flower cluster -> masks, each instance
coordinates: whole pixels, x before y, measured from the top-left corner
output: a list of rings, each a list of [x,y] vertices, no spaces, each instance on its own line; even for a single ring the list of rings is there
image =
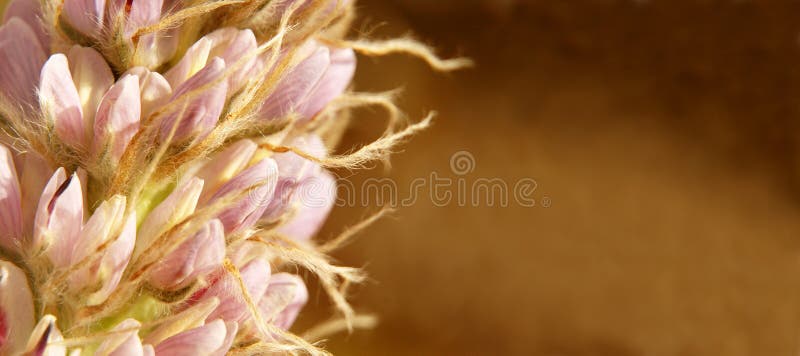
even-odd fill
[[[376,42],[343,40],[352,19],[353,3],[343,0],[12,0],[5,10],[0,33],[0,333],[0,354],[203,355],[326,352],[288,330],[309,297],[303,279],[295,274],[298,267],[312,272],[348,322],[355,315],[344,297],[346,286],[363,278],[358,269],[332,265],[325,253],[340,244],[351,232],[324,243],[312,239],[334,205],[335,179],[326,167],[356,168],[387,155],[394,144],[427,125],[427,120],[396,132],[398,116],[390,95],[348,92],[356,64],[355,50],[370,56],[402,51],[418,55],[437,69],[449,70],[465,63],[439,60],[427,48],[411,40]],[[348,109],[364,104],[387,107],[392,117],[385,136],[347,155],[329,155],[348,122]]]

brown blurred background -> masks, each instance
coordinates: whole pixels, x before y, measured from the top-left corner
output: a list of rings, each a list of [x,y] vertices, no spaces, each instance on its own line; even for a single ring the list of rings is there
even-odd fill
[[[452,179],[450,155],[463,149],[475,156],[476,168],[466,179],[498,177],[512,183],[527,176],[537,181],[536,199],[550,198],[551,207],[438,207],[425,198],[381,221],[336,255],[342,263],[365,266],[373,281],[357,289],[352,297],[359,311],[378,313],[383,321],[376,329],[333,338],[328,344],[334,354],[351,355],[796,355],[800,350],[800,118],[800,1],[671,1],[359,0],[361,30],[373,30],[373,38],[412,32],[447,56],[466,55],[477,61],[475,69],[446,75],[435,74],[417,59],[400,56],[360,60],[355,89],[378,91],[404,86],[401,104],[412,117],[421,117],[429,109],[440,111],[435,126],[406,145],[389,174],[401,187],[434,171]],[[362,111],[344,147],[373,139],[381,129],[381,111]],[[322,236],[331,236],[376,207],[337,209]],[[377,169],[347,177],[356,183],[385,174]],[[314,293],[312,299],[324,306],[324,294]],[[308,314],[298,327],[309,324]]]

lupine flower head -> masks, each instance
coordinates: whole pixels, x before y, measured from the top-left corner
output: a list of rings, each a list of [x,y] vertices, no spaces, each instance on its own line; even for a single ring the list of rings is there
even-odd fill
[[[345,287],[364,278],[358,269],[333,265],[325,253],[342,242],[342,237],[325,242],[313,239],[335,202],[336,186],[331,168],[357,168],[387,155],[393,145],[427,125],[428,119],[397,132],[399,120],[389,94],[356,93],[350,87],[356,68],[356,50],[370,56],[404,51],[422,57],[437,69],[453,69],[464,62],[438,60],[427,48],[409,39],[378,42],[344,39],[353,15],[353,3],[345,0],[219,0],[215,1],[161,0],[11,0],[0,25],[0,333],[0,354],[63,355],[204,355],[326,352],[289,330],[309,297],[300,268],[314,273],[344,318],[344,325],[351,326],[355,313],[345,299]],[[388,108],[391,115],[385,136],[346,155],[330,154],[347,121],[349,108],[372,104]]]

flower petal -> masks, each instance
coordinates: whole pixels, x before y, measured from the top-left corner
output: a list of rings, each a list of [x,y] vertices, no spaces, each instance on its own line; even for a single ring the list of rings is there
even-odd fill
[[[212,48],[209,57],[218,56],[224,60],[226,67],[231,67],[237,64],[236,62],[246,55],[250,54],[256,50],[258,46],[257,40],[252,30],[248,29],[241,30],[231,27],[216,30],[205,37],[211,40],[212,44]],[[228,78],[228,93],[232,94],[239,90],[249,77],[260,70],[259,62],[255,56],[245,63],[234,73]]]
[[[231,274],[225,274],[205,290],[198,292],[197,300],[204,300],[210,298],[220,298],[220,305],[210,314],[206,320],[214,320],[218,318],[229,321],[242,322],[249,318],[248,308],[242,297],[242,292],[236,279]],[[270,266],[267,260],[263,258],[255,258],[249,262],[240,269],[241,278],[254,303],[258,304],[266,289],[270,274]]]
[[[103,28],[106,7],[105,0],[64,0],[63,5],[62,16],[65,16],[67,22],[76,30],[91,37],[97,37],[101,32]]]
[[[23,225],[21,203],[21,194],[18,177],[12,155],[10,150],[4,146],[0,144],[0,246],[9,251],[17,251],[22,237],[23,229]]]
[[[308,52],[311,54],[291,70],[279,83],[275,89],[274,93],[267,98],[260,109],[260,114],[264,117],[268,119],[280,118],[297,111],[305,99],[315,87],[324,74],[330,63],[330,52],[327,47],[321,46],[311,41],[298,50],[298,55]]]
[[[22,20],[16,17],[12,17],[0,29],[0,93],[17,102],[32,105],[36,102],[36,90],[42,66],[47,58],[33,29]]]
[[[313,90],[297,109],[302,118],[307,119],[311,118],[319,112],[332,100],[343,93],[351,81],[355,73],[356,61],[355,54],[351,48],[344,49],[330,48],[330,63],[325,72]]]
[[[66,348],[61,343],[63,338],[56,324],[56,318],[51,315],[46,315],[40,319],[30,336],[27,345],[25,355],[48,356],[62,356],[66,355]]]
[[[118,231],[124,221],[124,216],[126,205],[126,198],[121,195],[115,195],[110,199],[101,203],[95,210],[82,229],[79,240],[75,246],[71,262],[72,265],[76,264],[95,252],[99,247],[111,239],[114,233]]]
[[[175,290],[185,287],[196,278],[204,275],[220,267],[225,256],[225,237],[222,223],[215,219],[210,221],[197,233],[185,241],[165,258],[152,270],[149,281],[155,287],[167,290]]]
[[[204,37],[192,44],[182,58],[176,65],[166,72],[164,76],[173,88],[176,88],[182,84],[188,79],[204,68],[208,62],[210,53],[213,43],[211,39]]]
[[[221,198],[230,199],[241,193],[246,193],[238,203],[222,212],[218,217],[225,227],[226,234],[252,227],[266,210],[274,193],[278,178],[278,167],[274,160],[266,158],[245,170],[221,187],[210,200],[209,205]]]
[[[257,149],[257,145],[253,141],[245,139],[238,141],[215,155],[203,166],[194,174],[205,182],[202,193],[200,197],[200,202],[205,203],[223,184],[227,182],[246,168]]]
[[[32,151],[28,151],[20,155],[21,166],[19,179],[22,196],[22,208],[24,227],[24,233],[29,236],[33,234],[33,226],[38,205],[40,199],[43,191],[49,179],[54,172],[40,155]]]
[[[110,336],[106,338],[100,346],[95,352],[96,355],[121,356],[143,356],[144,352],[142,342],[138,335],[139,330],[141,327],[141,323],[134,319],[125,319],[114,327],[111,330]]]
[[[83,195],[79,177],[75,174],[66,179],[64,168],[60,168],[51,178],[44,190],[38,206],[34,224],[34,235],[33,244],[34,252],[43,247],[52,263],[58,268],[65,267],[70,264],[74,248],[79,238],[83,220]]]
[[[165,355],[196,355],[211,354],[229,349],[231,345],[226,345],[227,337],[228,334],[235,334],[237,328],[235,323],[230,323],[226,324],[223,320],[218,319],[203,326],[186,331],[171,337],[156,345],[155,350],[156,354]]]
[[[277,219],[286,212],[293,202],[293,197],[298,187],[302,184],[304,180],[319,174],[322,168],[317,164],[292,152],[275,154],[274,158],[278,166],[279,174],[279,178],[274,195],[270,202],[269,206],[262,217],[268,221],[273,221]],[[295,138],[289,145],[309,154],[316,157],[325,157],[327,154],[327,149],[319,136],[313,135],[307,135]]]
[[[123,76],[128,75],[136,75],[139,79],[139,83],[141,103],[141,118],[146,118],[150,116],[154,110],[168,101],[172,93],[172,89],[169,83],[161,74],[151,71],[144,67],[135,67],[128,70]]]
[[[11,18],[16,17],[26,22],[38,37],[40,46],[44,49],[49,48],[49,37],[44,27],[41,19],[42,15],[41,6],[40,2],[36,0],[12,0],[5,9],[4,18],[4,22],[8,22]]]
[[[88,128],[93,127],[96,113],[103,97],[108,90],[114,83],[114,76],[109,66],[101,54],[94,49],[89,47],[76,46],[71,47],[67,56],[69,63],[69,67],[73,82],[80,98],[81,105],[84,121]]]
[[[210,314],[219,306],[220,302],[219,298],[211,297],[192,305],[187,309],[171,317],[157,328],[145,336],[144,342],[151,344],[157,344],[170,337],[178,334],[184,331],[202,326]]]
[[[23,350],[34,327],[34,311],[33,298],[24,271],[9,262],[0,260],[0,354],[15,354]]]
[[[47,116],[53,123],[56,133],[63,142],[72,147],[79,148],[86,148],[90,132],[84,121],[82,110],[81,100],[73,81],[66,56],[62,54],[55,54],[49,58],[42,68],[40,90],[40,105]]]
[[[86,304],[90,306],[98,305],[104,302],[117,286],[127,265],[130,260],[136,237],[136,213],[131,213],[117,239],[110,245],[102,259],[97,274],[97,278],[101,281],[102,285],[101,289],[87,296]]]
[[[266,293],[259,304],[259,309],[266,320],[270,320],[274,325],[286,330],[293,324],[299,313],[308,300],[308,291],[303,281],[300,277],[286,273],[279,273],[271,276],[269,282]]]
[[[173,95],[173,101],[187,100],[184,110],[177,108],[163,120],[161,128],[161,137],[162,142],[167,140],[174,127],[175,131],[171,142],[178,143],[193,139],[202,139],[213,129],[217,122],[225,104],[227,89],[227,81],[221,79],[225,69],[225,65],[222,59],[214,57],[207,66],[178,87]],[[219,80],[219,82],[196,97],[188,98],[192,91]]]
[[[113,85],[103,98],[98,109],[96,121],[94,125],[94,148],[97,155],[109,150],[113,162],[118,161],[129,143],[139,129],[141,110],[139,78],[133,75],[126,75]]]
[[[323,171],[315,177],[305,180],[294,194],[292,201],[296,210],[291,219],[284,224],[276,228],[278,232],[302,241],[308,240],[315,235],[322,226],[333,207],[336,201],[336,180],[330,173]]]
[[[162,234],[190,215],[194,212],[201,192],[204,184],[202,180],[196,178],[192,178],[178,187],[165,199],[155,208],[149,213],[142,223],[139,231],[139,235],[134,253],[134,258],[137,258],[142,253]]]

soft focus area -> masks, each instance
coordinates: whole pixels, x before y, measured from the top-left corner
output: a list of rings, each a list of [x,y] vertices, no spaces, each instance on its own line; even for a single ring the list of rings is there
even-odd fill
[[[453,179],[500,178],[511,184],[525,177],[537,180],[536,202],[549,197],[551,206],[519,207],[437,205],[424,197],[382,220],[337,254],[342,263],[365,266],[373,281],[353,291],[357,309],[381,316],[379,327],[330,340],[330,350],[343,355],[796,355],[800,344],[800,198],[798,142],[800,124],[800,3],[785,1],[548,1],[360,0],[361,31],[380,38],[412,32],[447,56],[464,55],[477,61],[475,69],[446,75],[434,74],[421,61],[397,55],[377,60],[361,58],[355,89],[360,91],[404,88],[400,103],[415,120],[432,108],[440,113],[433,128],[413,139],[395,158],[388,174],[379,168],[367,173],[338,172],[357,184],[371,177],[391,177],[406,195],[411,181],[434,173]],[[383,111],[359,111],[359,127],[348,132],[344,149],[380,135]],[[331,236],[378,208],[374,205],[337,209],[322,236]],[[450,157],[458,151],[469,151],[474,158],[474,172],[461,176],[451,173]],[[306,314],[298,327],[307,326],[314,317]],[[324,304],[325,296],[319,293],[311,299]]]

